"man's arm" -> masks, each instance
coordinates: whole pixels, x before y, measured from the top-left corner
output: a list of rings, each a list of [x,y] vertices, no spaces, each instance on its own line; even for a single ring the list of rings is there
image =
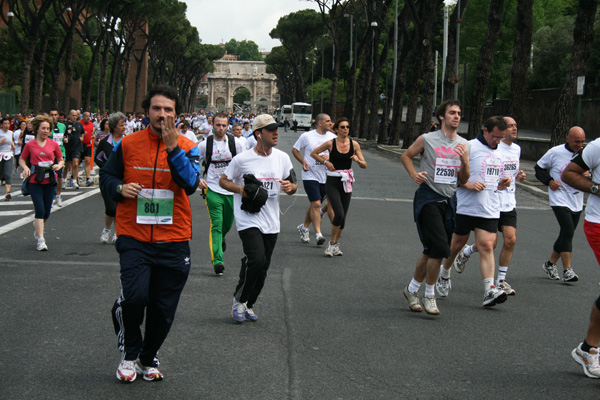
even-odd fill
[[[422,154],[424,150],[424,140],[422,136],[419,136],[411,146],[402,154],[401,159],[403,165],[405,169],[413,181],[419,185],[423,183],[427,180],[427,174],[425,171],[417,172],[414,166],[413,158],[419,154]]]
[[[227,177],[225,173],[223,173],[220,178],[219,183],[220,186],[224,189],[230,192],[240,194],[243,198],[247,196],[244,190],[244,186],[236,184],[231,180]]]
[[[596,183],[590,180],[587,176],[586,172],[590,169],[583,159],[582,153],[580,153],[567,165],[560,178],[567,184],[574,188],[590,193],[592,188]]]

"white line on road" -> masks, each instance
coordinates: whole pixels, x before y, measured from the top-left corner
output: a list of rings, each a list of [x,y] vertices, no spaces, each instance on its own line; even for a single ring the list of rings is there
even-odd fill
[[[29,223],[34,220],[34,216],[30,215],[8,224],[0,227],[0,235],[2,235],[16,229]],[[99,193],[100,190],[97,188],[70,199],[63,202],[63,207],[53,207],[51,212],[53,213],[62,209],[77,202],[85,199]]]
[[[0,211],[0,217],[4,216],[8,216],[25,215],[29,213],[33,212],[33,210],[14,210],[12,211]]]

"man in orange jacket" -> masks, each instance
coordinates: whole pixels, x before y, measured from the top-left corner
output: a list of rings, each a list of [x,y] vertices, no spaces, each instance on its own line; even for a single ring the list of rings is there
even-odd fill
[[[180,135],[175,126],[175,119],[180,111],[180,102],[176,91],[169,86],[162,85],[151,88],[142,103],[151,123],[146,129],[125,136],[113,152],[100,172],[100,182],[103,192],[111,194],[117,203],[116,228],[118,237],[115,246],[120,256],[121,292],[112,309],[113,322],[122,356],[116,375],[121,382],[133,382],[140,373],[146,381],[161,380],[163,376],[158,369],[159,364],[156,355],[167,335],[173,321],[179,298],[187,279],[191,265],[189,242],[191,238],[191,211],[188,196],[194,193],[199,185],[200,166],[198,149],[192,141]],[[143,336],[140,327],[146,315],[146,330]]]

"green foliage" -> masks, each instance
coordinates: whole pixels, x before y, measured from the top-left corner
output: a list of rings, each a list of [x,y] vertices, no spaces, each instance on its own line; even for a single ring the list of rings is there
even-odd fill
[[[322,79],[312,85],[308,85],[307,89],[308,95],[308,103],[313,101],[318,102],[321,100],[321,89],[323,89],[323,96],[324,102],[328,102],[331,96],[332,84],[332,80],[327,78]],[[342,102],[346,101],[345,91],[346,87],[346,82],[340,79],[337,86],[337,101]]]
[[[233,55],[237,55],[239,61],[262,61],[262,56],[256,43],[250,40],[245,40],[239,41],[232,39],[225,44],[225,49],[227,53]]]
[[[248,101],[251,99],[251,95],[250,90],[244,87],[241,87],[235,91],[233,98],[234,103],[238,104],[243,105],[244,101]]]

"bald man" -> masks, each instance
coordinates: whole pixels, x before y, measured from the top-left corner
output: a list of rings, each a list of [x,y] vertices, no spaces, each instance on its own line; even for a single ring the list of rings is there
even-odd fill
[[[567,135],[565,144],[553,147],[535,164],[536,178],[548,186],[549,201],[560,227],[559,235],[553,246],[553,249],[549,258],[542,267],[550,280],[561,280],[556,268],[556,264],[560,258],[563,265],[563,282],[576,282],[579,278],[574,272],[571,264],[572,250],[572,240],[583,208],[584,192],[567,184],[562,181],[561,174],[570,162],[572,158],[582,150],[585,140],[585,133],[582,128],[575,126],[570,129]]]

